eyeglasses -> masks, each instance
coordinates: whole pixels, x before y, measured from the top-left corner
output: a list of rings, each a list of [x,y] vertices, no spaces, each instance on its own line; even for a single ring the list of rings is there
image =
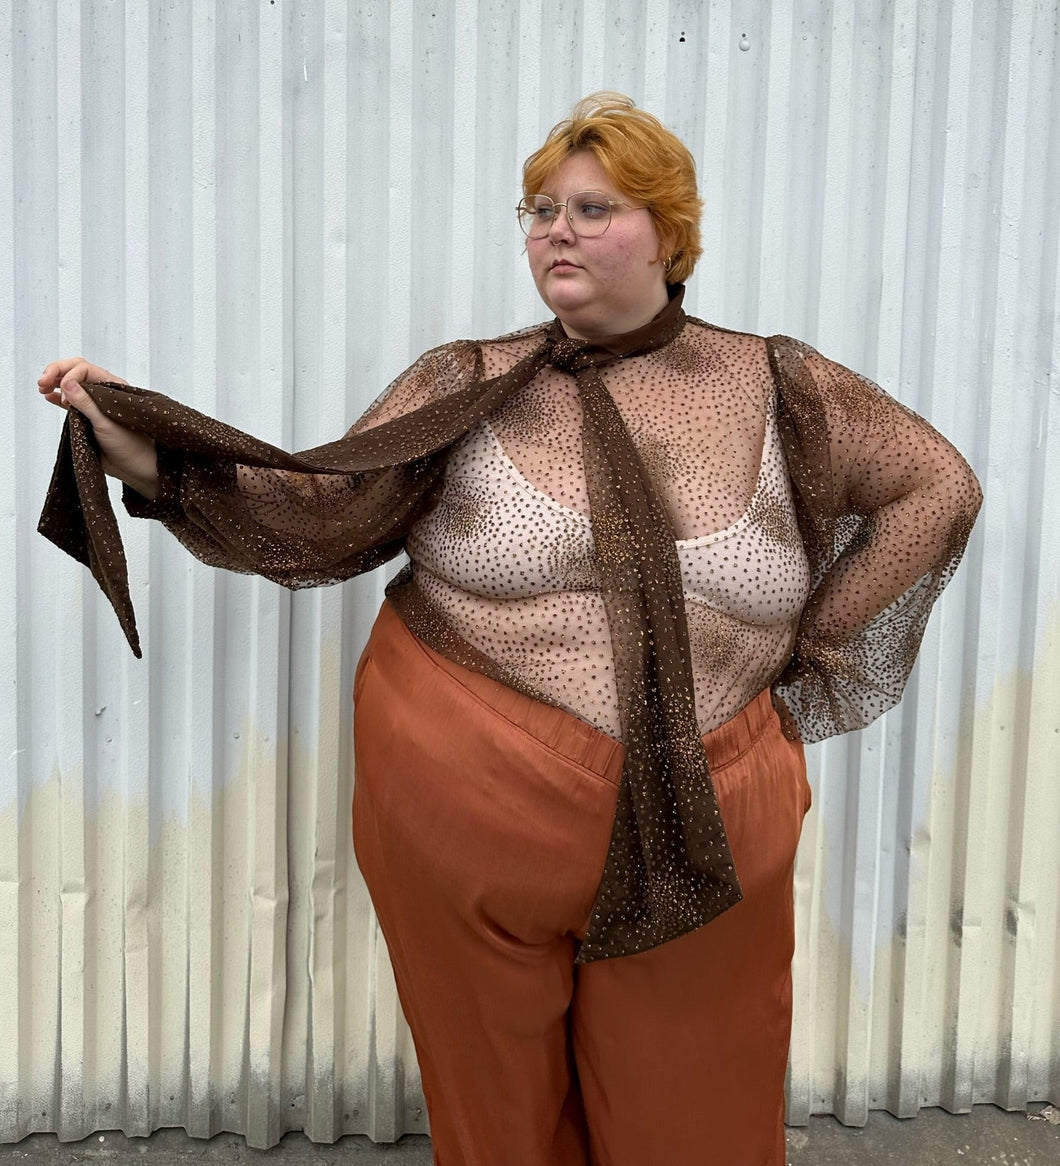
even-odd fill
[[[526,237],[534,239],[545,237],[551,229],[561,208],[565,210],[566,216],[575,235],[582,237],[593,237],[603,235],[611,224],[613,207],[626,207],[630,209],[647,209],[646,206],[633,207],[622,201],[610,199],[600,191],[584,191],[570,195],[565,202],[555,202],[546,195],[535,195],[522,199],[516,208],[520,225]]]

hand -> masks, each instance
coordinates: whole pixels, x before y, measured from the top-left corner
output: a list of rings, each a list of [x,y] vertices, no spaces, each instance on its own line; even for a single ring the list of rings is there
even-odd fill
[[[102,455],[101,462],[104,472],[119,479],[148,499],[154,499],[158,493],[157,455],[154,441],[114,423],[104,416],[84,388],[84,384],[105,381],[128,384],[125,380],[85,361],[82,356],[56,361],[48,365],[38,379],[39,392],[52,404],[65,408],[74,408],[91,424]]]

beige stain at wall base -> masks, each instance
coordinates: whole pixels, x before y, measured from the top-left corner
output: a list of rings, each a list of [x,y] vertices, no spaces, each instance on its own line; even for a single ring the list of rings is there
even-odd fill
[[[32,1131],[58,1131],[65,1140],[112,1127],[140,1136],[162,1126],[183,1125],[193,1136],[208,1137],[221,1130],[245,1131],[252,1122],[251,1108],[278,1133],[312,1124],[323,1141],[351,1131],[371,1132],[373,1110],[393,1125],[393,1086],[369,1070],[366,1033],[377,1001],[396,1014],[391,1033],[380,1021],[394,1063],[411,1062],[409,1112],[420,1132],[426,1127],[410,1043],[399,1014],[383,946],[376,970],[357,966],[374,920],[351,851],[348,807],[335,831],[341,849],[324,870],[285,829],[288,799],[299,807],[308,799],[305,789],[275,792],[250,775],[276,772],[275,752],[247,726],[239,734],[248,745],[240,770],[209,802],[191,791],[184,821],[170,816],[152,831],[147,803],[108,787],[95,813],[85,814],[80,777],[71,771],[33,787],[22,806],[0,810],[0,844],[15,860],[0,885],[0,927],[9,938],[0,957],[0,1026],[18,1038],[0,1043],[0,1140],[16,1141]],[[338,936],[333,984],[319,993],[309,965]],[[314,881],[332,884],[313,904],[305,893]],[[307,1064],[315,1055],[314,1085],[307,1090]],[[308,1026],[322,1039],[315,1051]],[[296,905],[289,904],[288,867]]]
[[[1017,1110],[1032,1102],[1055,1101],[1060,1093],[1060,1021],[1054,1017],[1056,1001],[1033,986],[1060,983],[1060,900],[1060,861],[1055,841],[1060,835],[1060,604],[1054,604],[1043,622],[1031,672],[1015,671],[997,680],[986,699],[962,720],[973,728],[948,771],[935,773],[927,818],[910,842],[911,886],[894,888],[906,896],[895,933],[877,935],[865,977],[866,952],[855,961],[849,939],[822,906],[823,886],[847,870],[842,856],[831,851],[816,807],[807,818],[796,868],[797,950],[794,967],[795,1015],[789,1087],[789,1122],[804,1123],[813,1112],[836,1113],[846,1124],[863,1125],[868,1110],[883,1108],[900,1117],[913,1116],[921,1106],[940,1106],[957,1113],[988,1100]],[[910,1089],[907,1079],[911,1066],[920,1089]]]
[[[192,791],[185,820],[168,817],[152,833],[147,804],[108,787],[95,814],[85,815],[79,774],[54,775],[31,791],[19,814],[13,804],[0,812],[0,846],[8,857],[0,888],[0,930],[12,939],[0,953],[0,1026],[19,1037],[0,1046],[0,1138],[14,1140],[41,1129],[75,1139],[108,1127],[139,1135],[172,1124],[203,1138],[222,1130],[313,1128],[319,1141],[358,1131],[384,1139],[427,1130],[414,1055],[399,1008],[388,961],[351,853],[348,808],[334,821],[333,805],[348,807],[349,782],[295,738],[287,756],[290,777],[282,790],[269,789],[259,775],[279,772],[274,749],[247,725],[241,769],[209,803]],[[1060,836],[1060,783],[1057,768],[1060,704],[1060,608],[1054,608],[1039,643],[1034,673],[1002,677],[974,714],[974,729],[950,771],[935,774],[928,818],[910,843],[913,878],[898,933],[879,937],[871,954],[857,953],[820,905],[824,880],[840,875],[843,857],[830,851],[817,808],[807,818],[796,874],[799,917],[789,1122],[832,1110],[852,1125],[876,1107],[907,1117],[923,1104],[960,1111],[1000,1093],[1011,1107],[1057,1098],[1053,1001],[1036,995],[1032,985],[1059,982],[1056,838]],[[920,1092],[901,1091],[912,1065]]]

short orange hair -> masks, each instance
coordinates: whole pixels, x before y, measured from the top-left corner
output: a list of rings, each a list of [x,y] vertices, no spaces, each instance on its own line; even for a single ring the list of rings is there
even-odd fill
[[[523,194],[528,197],[540,192],[554,170],[568,155],[581,150],[592,151],[618,189],[636,201],[647,205],[661,240],[671,240],[672,265],[666,277],[668,283],[685,283],[702,252],[699,225],[702,207],[696,184],[695,163],[687,147],[653,115],[636,107],[630,98],[618,93],[605,91],[592,94],[576,104],[570,117],[553,127],[542,146],[527,158],[523,167]]]

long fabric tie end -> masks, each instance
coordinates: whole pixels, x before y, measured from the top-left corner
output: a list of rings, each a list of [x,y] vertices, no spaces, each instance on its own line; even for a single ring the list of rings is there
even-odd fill
[[[127,563],[116,519],[112,508],[98,448],[91,434],[89,425],[78,412],[68,410],[55,465],[37,529],[41,534],[79,562],[87,566],[111,605],[135,657],[143,658],[129,589]]]

